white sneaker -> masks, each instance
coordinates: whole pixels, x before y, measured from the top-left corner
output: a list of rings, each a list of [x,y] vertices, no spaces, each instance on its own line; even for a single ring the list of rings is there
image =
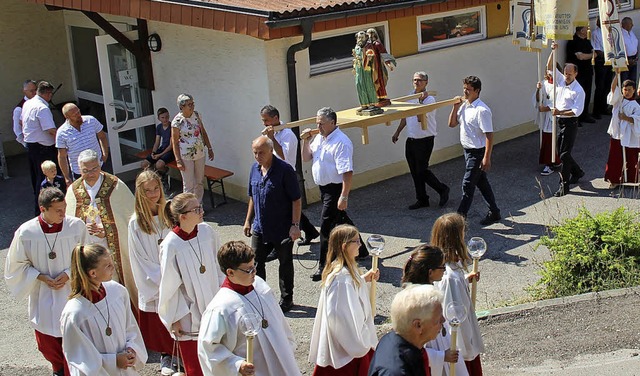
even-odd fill
[[[550,166],[546,165],[543,170],[542,170],[540,174],[543,176],[547,176],[553,173],[554,172],[552,168]]]
[[[163,355],[161,359],[161,369],[160,371],[162,376],[169,376],[173,375],[176,371],[177,370],[173,367],[172,360],[172,356],[170,355]]]

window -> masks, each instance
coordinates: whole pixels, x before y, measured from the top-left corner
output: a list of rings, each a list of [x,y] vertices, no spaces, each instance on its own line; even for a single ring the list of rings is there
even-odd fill
[[[359,31],[365,31],[370,28],[375,28],[387,51],[390,51],[385,24],[375,24],[373,25],[364,25],[347,29],[340,29],[337,36],[335,31],[327,33],[319,33],[318,36],[314,36],[309,49],[310,71],[310,75],[315,75],[344,69],[351,68],[353,59],[352,52],[355,45],[355,33]]]
[[[74,26],[70,27],[72,57],[75,67],[74,72],[76,81],[76,85],[78,90],[98,95],[102,95],[102,90],[99,71],[96,45],[95,38],[99,34],[98,29],[94,29]]]
[[[598,0],[589,0],[589,16],[592,17],[597,17],[598,15]],[[633,9],[633,5],[631,0],[616,0],[620,5],[618,9],[619,12],[628,10]]]
[[[424,51],[436,49],[483,39],[487,38],[486,37],[485,7],[476,7],[462,10],[419,17],[418,22],[419,50]]]

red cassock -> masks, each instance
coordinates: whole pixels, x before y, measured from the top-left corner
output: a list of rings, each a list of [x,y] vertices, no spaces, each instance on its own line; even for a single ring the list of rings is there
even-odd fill
[[[605,168],[604,180],[614,184],[620,184],[624,182],[623,160],[622,153],[622,147],[620,141],[613,138],[611,138],[610,143],[609,156]],[[640,152],[640,148],[633,148],[627,147],[625,148],[627,175],[627,182],[632,183],[638,183],[638,153]]]

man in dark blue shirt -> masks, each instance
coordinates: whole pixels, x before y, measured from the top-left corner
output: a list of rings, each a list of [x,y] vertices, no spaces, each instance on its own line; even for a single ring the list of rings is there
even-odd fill
[[[266,257],[272,250],[276,250],[279,262],[279,283],[281,295],[280,306],[284,313],[289,311],[293,305],[294,273],[292,251],[294,241],[300,237],[299,223],[301,212],[301,197],[296,174],[291,166],[273,155],[273,143],[267,136],[260,136],[252,142],[252,150],[256,161],[251,168],[248,189],[249,200],[247,214],[244,226],[244,233],[247,237],[251,237],[251,245],[256,254],[257,275],[266,280]]]

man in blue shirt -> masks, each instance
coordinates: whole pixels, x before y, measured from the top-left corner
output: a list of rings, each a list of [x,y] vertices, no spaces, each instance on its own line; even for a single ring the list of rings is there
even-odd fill
[[[291,166],[273,155],[273,143],[267,136],[262,136],[255,139],[252,143],[253,154],[256,161],[251,168],[248,189],[249,200],[247,214],[244,226],[244,233],[247,237],[251,237],[251,245],[256,254],[257,275],[266,280],[266,271],[265,267],[267,255],[275,249],[278,255],[279,265],[279,283],[281,295],[280,306],[284,313],[288,311],[293,307],[294,272],[292,252],[293,248],[293,242],[300,237],[299,223],[301,212],[301,197],[295,172]]]

